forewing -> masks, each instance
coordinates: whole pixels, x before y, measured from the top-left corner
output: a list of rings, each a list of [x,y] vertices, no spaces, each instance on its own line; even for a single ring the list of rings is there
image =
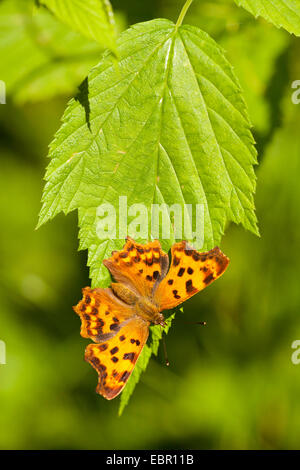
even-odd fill
[[[149,323],[138,317],[135,317],[128,321],[117,334],[106,342],[99,344],[91,344],[87,346],[85,354],[85,359],[97,370],[99,377],[96,391],[109,400],[115,398],[121,392],[129,378],[135,366],[137,360],[147,340],[149,331]]]
[[[159,285],[155,294],[155,302],[159,305],[160,311],[167,309],[172,309],[206,287],[223,274],[229,263],[229,259],[224,255],[218,247],[206,252],[201,253],[193,249],[184,241],[173,245],[171,250],[172,256],[172,260],[169,272]]]
[[[117,298],[109,287],[105,289],[100,288],[92,289],[87,287],[83,289],[83,298],[73,309],[81,317],[81,335],[85,338],[90,338],[94,341],[100,343],[114,336],[120,330],[123,325],[134,313],[132,308]]]
[[[122,250],[113,252],[111,257],[103,261],[103,264],[109,269],[115,280],[125,285],[138,295],[152,298],[153,293],[159,283],[165,276],[168,270],[169,264],[168,255],[162,251],[160,243],[158,240],[144,244],[140,244],[129,238],[128,238]]]

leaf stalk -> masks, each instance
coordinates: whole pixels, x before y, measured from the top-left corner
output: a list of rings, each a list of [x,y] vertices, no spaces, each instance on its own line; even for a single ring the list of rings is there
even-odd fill
[[[176,29],[181,26],[181,25],[186,14],[189,8],[193,1],[194,0],[187,0],[182,9],[179,15],[178,19],[176,23]]]

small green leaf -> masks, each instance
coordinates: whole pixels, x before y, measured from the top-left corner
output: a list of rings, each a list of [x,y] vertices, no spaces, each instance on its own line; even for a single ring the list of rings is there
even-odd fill
[[[80,83],[99,59],[105,47],[93,41],[89,40],[78,33],[71,30],[59,21],[45,8],[33,9],[34,1],[26,0],[3,0],[0,4],[0,77],[6,84],[8,94],[17,104],[32,101],[46,100],[58,95],[72,95]],[[121,17],[117,15],[121,28],[123,22]]]
[[[300,0],[235,0],[238,6],[242,6],[256,17],[261,16],[278,27],[281,27],[294,34],[299,37],[300,33]]]
[[[51,11],[64,23],[85,36],[98,42],[106,47],[115,53],[116,51],[116,34],[113,13],[109,0],[39,0],[39,3],[44,5]]]

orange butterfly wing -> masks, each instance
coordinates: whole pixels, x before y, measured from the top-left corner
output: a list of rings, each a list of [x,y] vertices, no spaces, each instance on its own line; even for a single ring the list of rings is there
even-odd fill
[[[81,317],[81,335],[85,338],[90,338],[96,342],[102,342],[114,336],[122,327],[125,321],[134,315],[134,312],[132,308],[117,298],[109,287],[105,289],[100,288],[92,289],[88,287],[83,289],[83,298],[73,309]]]
[[[171,309],[175,307],[206,287],[223,274],[229,263],[229,259],[224,255],[218,247],[206,252],[200,253],[196,250],[192,249],[185,241],[173,244],[171,251],[172,259],[170,269],[167,275],[158,286],[155,295],[155,300],[159,306],[160,310]]]
[[[86,338],[90,338],[98,344],[91,344],[86,347],[85,359],[97,370],[99,377],[97,391],[107,399],[111,399],[118,395],[124,387],[133,370],[139,355],[147,340],[149,332],[149,323],[136,315],[132,307],[126,304],[115,296],[113,292],[110,288],[102,289],[101,288],[93,289],[87,287],[83,289],[83,299],[74,307],[74,311],[81,317],[81,335]]]
[[[99,377],[96,391],[107,399],[113,399],[121,392],[129,378],[135,366],[137,360],[147,340],[149,331],[149,323],[143,320],[139,317],[135,317],[128,321],[117,334],[106,342],[99,344],[91,344],[87,346],[85,354],[85,359],[97,370]]]
[[[172,245],[172,263],[168,273],[169,262],[168,255],[162,251],[159,241],[151,242],[145,245],[139,244],[128,238],[122,250],[113,253],[111,257],[103,262],[118,283],[122,284],[137,297],[144,297],[158,306],[159,311],[173,308],[204,288],[224,273],[230,261],[217,247],[205,253],[201,253],[190,248],[185,241]],[[124,302],[116,296],[111,288],[101,289],[92,289],[87,287],[83,289],[83,299],[73,308],[82,320],[81,335],[86,338],[90,338],[98,344],[91,344],[86,347],[85,359],[97,370],[99,376],[97,392],[109,399],[116,397],[123,389],[147,340],[149,332],[149,321],[136,314],[134,307]]]
[[[157,239],[144,245],[136,242],[128,237],[125,245],[122,250],[113,252],[111,257],[102,262],[110,271],[115,280],[125,285],[138,295],[150,298],[154,289],[167,273],[169,265],[169,259],[167,254],[162,251],[160,243]]]

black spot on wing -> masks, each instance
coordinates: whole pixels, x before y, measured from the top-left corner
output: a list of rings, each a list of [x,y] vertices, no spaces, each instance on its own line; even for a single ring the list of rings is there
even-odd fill
[[[210,273],[203,281],[206,285],[208,284],[214,280],[214,276],[213,273]]]
[[[186,291],[187,293],[191,293],[197,290],[193,285],[192,280],[193,279],[188,279],[190,280],[186,281]]]
[[[105,397],[111,399],[115,397],[119,393],[122,388],[123,387],[112,388],[107,386],[106,385],[103,389],[105,393]],[[98,394],[99,393],[100,393],[101,388],[99,387],[97,387]]]
[[[92,358],[94,359],[98,359],[99,363],[99,367],[98,365],[100,371],[101,371],[102,374],[105,373],[106,369],[106,366],[100,363],[100,360],[97,358]]]
[[[120,378],[119,381],[126,382],[128,379],[130,375],[130,372],[126,371],[125,371]]]
[[[95,357],[93,358],[91,358],[90,361],[95,367],[99,367],[100,363],[100,362],[99,358]]]
[[[177,275],[180,277],[182,277],[185,271],[185,268],[181,267],[178,272]]]
[[[129,361],[133,362],[135,357],[135,353],[133,352],[129,353],[125,353],[123,357],[124,360],[131,360]]]
[[[179,299],[181,298],[179,294],[178,296],[178,290],[173,290],[172,293],[173,291],[174,298]]]
[[[180,258],[177,258],[175,255],[173,258],[173,266],[177,266],[180,262]]]

